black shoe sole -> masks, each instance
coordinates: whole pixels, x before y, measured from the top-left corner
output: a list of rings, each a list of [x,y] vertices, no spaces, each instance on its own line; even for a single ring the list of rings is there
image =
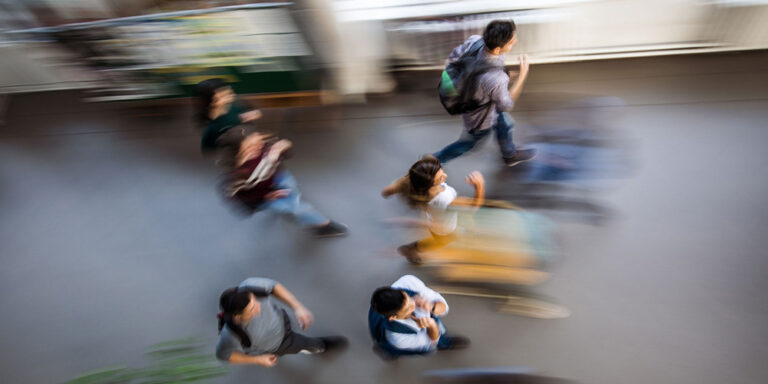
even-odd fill
[[[347,235],[349,233],[347,232],[340,232],[342,233],[323,234],[314,234],[313,236],[317,238],[325,238],[342,237]]]
[[[505,163],[506,166],[508,167],[512,167],[517,165],[531,160],[535,158],[536,156],[536,154],[533,155],[533,156],[529,158],[524,160],[520,160],[509,163]]]

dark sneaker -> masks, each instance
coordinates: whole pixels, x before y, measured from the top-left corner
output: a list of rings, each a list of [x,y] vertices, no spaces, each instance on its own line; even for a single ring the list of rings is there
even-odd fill
[[[520,163],[528,161],[532,159],[536,156],[536,151],[533,149],[522,149],[516,151],[515,156],[510,158],[504,158],[504,163],[509,167],[515,166]]]
[[[313,229],[315,236],[323,238],[328,237],[337,237],[346,235],[348,231],[348,227],[345,225],[334,221],[330,221],[329,223],[323,226],[317,227]]]
[[[417,249],[416,242],[401,246],[396,250],[410,262],[410,263],[415,264],[421,264],[423,260],[420,254]]]
[[[327,348],[323,347],[308,347],[310,348],[305,348],[300,350],[298,353],[301,354],[310,355],[321,354],[325,352]]]
[[[468,347],[471,343],[469,338],[461,336],[447,336],[443,335],[438,343],[438,350],[444,350],[463,349]]]
[[[325,343],[325,347],[324,352],[336,351],[341,350],[347,347],[349,343],[346,337],[340,336],[329,336],[319,338]]]

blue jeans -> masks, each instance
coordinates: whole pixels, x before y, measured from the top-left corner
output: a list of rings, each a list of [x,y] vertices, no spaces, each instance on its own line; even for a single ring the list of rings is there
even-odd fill
[[[268,210],[280,214],[294,217],[302,226],[309,227],[321,226],[327,223],[329,219],[321,213],[316,210],[311,204],[301,201],[297,183],[293,176],[288,171],[284,170],[278,173],[275,178],[275,189],[287,189],[291,191],[289,195],[278,199],[267,201],[260,206],[258,210]]]
[[[433,154],[441,163],[446,163],[451,160],[462,155],[470,150],[493,130],[495,133],[500,150],[504,158],[514,158],[516,151],[513,141],[512,134],[514,124],[514,120],[505,113],[501,113],[496,123],[492,128],[478,131],[471,133],[464,129],[459,139]]]

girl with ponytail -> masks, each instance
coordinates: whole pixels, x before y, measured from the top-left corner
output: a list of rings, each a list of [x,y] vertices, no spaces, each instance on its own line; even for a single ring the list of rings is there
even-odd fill
[[[392,195],[397,194],[405,198],[410,206],[421,209],[424,213],[431,236],[427,238],[399,247],[397,251],[411,263],[418,264],[422,263],[422,253],[445,246],[455,238],[455,232],[457,224],[457,212],[448,207],[453,206],[481,206],[484,201],[484,179],[478,171],[471,172],[464,180],[476,190],[473,198],[458,196],[456,190],[446,183],[447,175],[443,170],[440,161],[433,156],[427,155],[411,166],[407,175],[395,181],[385,188],[381,193],[383,197],[387,198]]]
[[[312,313],[282,285],[273,280],[264,278],[249,278],[236,287],[225,290],[220,297],[219,304],[221,311],[219,315],[219,340],[216,347],[216,356],[221,360],[237,364],[256,364],[268,367],[276,365],[278,356],[303,352],[312,354],[321,353],[333,348],[347,344],[344,337],[308,337],[293,331],[290,319],[285,309],[280,309],[271,297],[277,298],[292,308],[297,322],[302,329],[309,327],[314,320]]]
[[[251,343],[250,338],[235,320],[236,315],[242,317],[244,312],[249,313],[253,310],[245,311],[247,307],[251,304],[252,295],[256,296],[255,290],[246,288],[241,289],[236,287],[225,290],[222,294],[220,298],[219,304],[222,311],[218,316],[219,320],[218,329],[220,334],[222,329],[225,325],[237,336],[243,348],[251,348]]]

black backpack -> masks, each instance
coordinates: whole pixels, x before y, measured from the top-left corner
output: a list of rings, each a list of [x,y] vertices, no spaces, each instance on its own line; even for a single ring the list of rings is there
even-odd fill
[[[493,66],[477,60],[478,53],[485,47],[482,37],[470,46],[470,48],[458,59],[447,65],[442,74],[438,88],[438,92],[441,103],[449,114],[454,115],[460,114],[471,111],[488,104],[488,103],[481,104],[476,100],[473,99],[477,84],[477,78]]]

